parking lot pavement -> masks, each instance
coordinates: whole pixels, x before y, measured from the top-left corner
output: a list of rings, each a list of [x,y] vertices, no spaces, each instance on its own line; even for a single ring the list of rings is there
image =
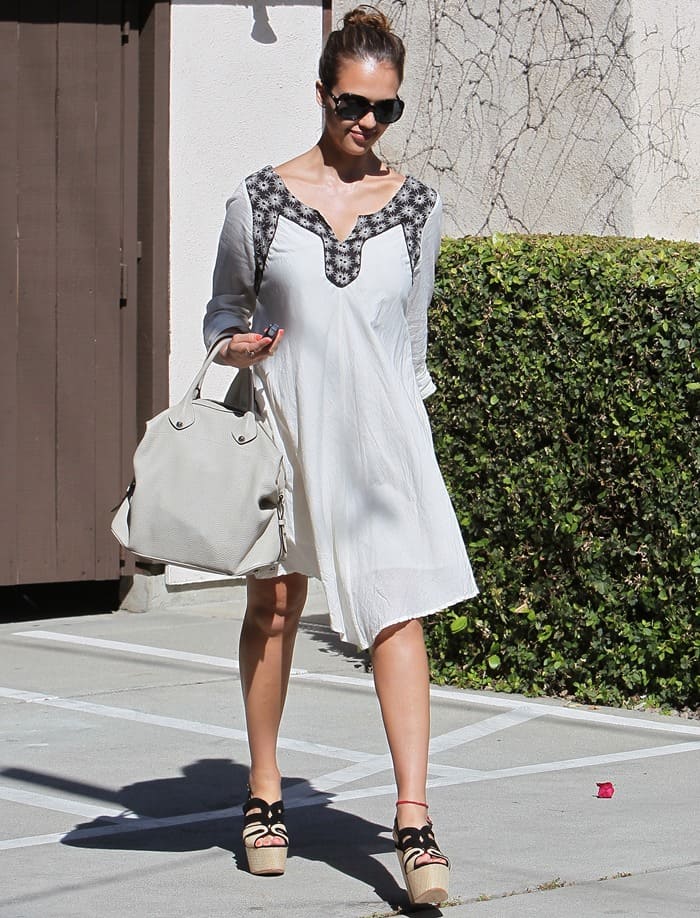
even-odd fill
[[[125,612],[0,625],[0,793],[1,918],[125,918],[228,918],[258,913],[297,918],[368,918],[400,913],[407,903],[390,835],[394,794],[391,769],[366,658],[332,636],[317,599],[302,620],[280,745],[291,845],[287,872],[283,878],[254,878],[246,872],[239,836],[248,760],[235,656],[242,613],[239,602],[139,614]],[[679,718],[565,705],[552,701],[434,688],[429,800],[438,839],[453,861],[452,899],[438,908],[422,909],[422,915],[542,918],[617,916],[684,918],[700,912],[699,723]],[[616,793],[609,799],[597,798],[597,782],[612,781]]]

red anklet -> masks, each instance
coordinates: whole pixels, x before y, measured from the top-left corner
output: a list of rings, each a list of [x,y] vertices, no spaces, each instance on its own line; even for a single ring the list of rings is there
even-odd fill
[[[430,807],[427,803],[410,800],[396,800],[396,806],[404,804],[409,804],[414,805],[421,806],[427,809]]]

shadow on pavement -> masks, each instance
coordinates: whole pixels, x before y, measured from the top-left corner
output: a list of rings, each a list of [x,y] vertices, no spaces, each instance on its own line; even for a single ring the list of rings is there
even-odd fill
[[[111,612],[119,608],[119,581],[79,581],[81,582],[47,583],[0,586],[0,622],[17,622],[42,620],[68,616],[89,615],[97,613]]]
[[[367,673],[371,672],[371,658],[368,650],[359,650],[354,644],[342,641],[338,635],[329,629],[328,620],[328,615],[304,615],[299,624],[299,631],[315,642],[321,645],[320,652],[330,655],[344,658],[353,663],[354,668]]]
[[[123,808],[123,816],[104,815],[78,825],[61,840],[64,845],[89,849],[182,852],[219,848],[232,853],[238,869],[248,870],[241,838],[242,813],[174,826],[139,827],[139,820],[165,819],[239,807],[245,798],[248,767],[227,759],[202,759],[184,767],[180,777],[141,781],[114,791],[100,786],[26,769],[3,768],[2,776],[86,798],[91,801],[98,800]],[[332,796],[317,793],[306,779],[290,778],[284,780],[284,788],[315,795],[313,805],[288,809],[285,817],[291,840],[290,857],[320,862],[371,887],[378,897],[400,913],[410,914],[406,893],[374,855],[394,851],[388,827],[330,807]],[[87,837],[84,830],[106,829],[119,825],[119,832]],[[437,909],[429,907],[419,911],[424,918],[443,914]],[[128,827],[119,818],[130,817]],[[260,882],[270,882],[270,878],[261,878]]]

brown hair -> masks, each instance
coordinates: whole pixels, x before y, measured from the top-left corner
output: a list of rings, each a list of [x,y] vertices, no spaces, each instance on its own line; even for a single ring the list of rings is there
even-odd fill
[[[319,62],[319,78],[322,84],[330,90],[335,84],[338,70],[343,60],[356,59],[387,62],[396,70],[400,83],[403,79],[405,48],[403,42],[391,29],[391,23],[385,15],[375,7],[363,4],[345,14],[342,26],[330,33]]]

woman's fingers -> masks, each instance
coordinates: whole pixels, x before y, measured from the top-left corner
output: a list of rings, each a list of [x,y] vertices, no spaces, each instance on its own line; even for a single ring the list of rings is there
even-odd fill
[[[285,334],[284,329],[280,328],[268,350],[268,355],[274,355],[281,341]]]
[[[240,336],[241,340],[237,341],[239,353],[243,354],[244,358],[248,360],[251,366],[256,360],[260,351],[259,342],[263,340],[261,335],[252,333]]]
[[[221,352],[221,356],[224,362],[237,368],[245,368],[255,365],[273,354],[285,332],[281,329],[274,341],[270,345],[270,339],[256,333],[242,333],[233,335]]]
[[[221,359],[227,364],[240,369],[251,365],[255,357],[258,343],[262,336],[254,333],[237,333],[232,336],[221,349],[220,354]]]

